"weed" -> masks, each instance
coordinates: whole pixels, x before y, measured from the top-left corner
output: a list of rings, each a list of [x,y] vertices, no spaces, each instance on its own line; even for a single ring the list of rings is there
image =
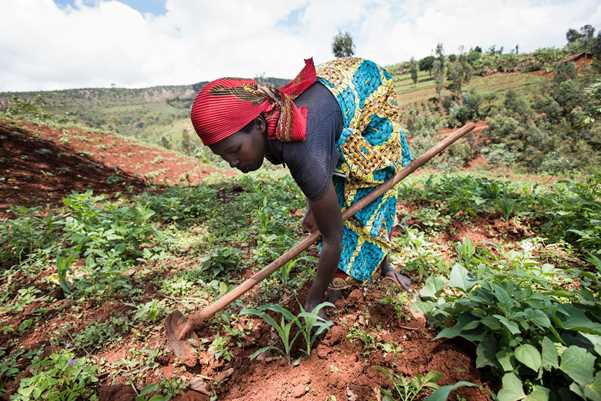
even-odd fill
[[[146,303],[138,305],[135,312],[134,317],[135,320],[141,322],[147,322],[154,323],[158,321],[165,316],[166,308],[163,302],[159,300],[154,299]]]
[[[11,399],[15,401],[35,401],[40,400],[57,401],[83,399],[94,401],[99,400],[94,389],[97,382],[97,368],[85,358],[75,358],[74,354],[68,351],[62,351],[51,355],[47,358],[35,361],[31,364],[32,377],[21,380],[19,387],[16,393]]]
[[[47,247],[54,243],[56,237],[60,230],[59,219],[55,216],[40,217],[36,215],[40,209],[32,208],[18,207],[11,210],[16,216],[12,219],[6,221],[0,222],[0,268],[6,268],[20,263],[30,254],[38,249]]]
[[[184,390],[188,386],[181,378],[173,378],[162,381],[161,383],[149,384],[144,387],[136,397],[135,401],[168,401]]]
[[[383,297],[381,298],[380,303],[384,305],[390,305],[393,309],[396,319],[403,320],[408,320],[407,311],[407,307],[409,303],[409,298],[407,292],[401,292],[395,289],[389,287],[386,291]]]
[[[230,340],[229,337],[217,335],[214,338],[209,347],[209,351],[215,359],[221,359],[228,362],[233,359],[233,355],[229,348],[229,344]]]
[[[347,334],[346,338],[352,341],[361,341],[363,349],[362,353],[364,356],[369,354],[377,349],[377,341],[375,337],[368,332],[357,325],[353,325]]]
[[[5,391],[4,384],[16,377],[20,370],[18,367],[17,362],[18,354],[6,355],[6,349],[1,347],[0,348],[0,395],[3,395]]]
[[[438,388],[437,382],[442,378],[442,374],[436,371],[432,371],[425,374],[418,374],[413,377],[408,377],[385,368],[378,368],[388,379],[392,386],[391,390],[382,389],[382,393],[383,401],[392,401],[396,400],[401,401],[413,401],[418,399],[418,396],[426,390],[433,390]]]
[[[115,341],[128,331],[130,327],[130,325],[127,318],[118,317],[114,317],[108,322],[96,322],[89,325],[81,332],[76,335],[73,339],[74,345],[80,350],[87,351],[91,351],[100,349],[108,343]]]

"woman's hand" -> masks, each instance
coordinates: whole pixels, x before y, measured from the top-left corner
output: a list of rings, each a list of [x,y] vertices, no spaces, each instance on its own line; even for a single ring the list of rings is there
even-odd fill
[[[309,206],[302,221],[303,228],[307,231],[311,233],[317,230],[318,229],[312,209]]]

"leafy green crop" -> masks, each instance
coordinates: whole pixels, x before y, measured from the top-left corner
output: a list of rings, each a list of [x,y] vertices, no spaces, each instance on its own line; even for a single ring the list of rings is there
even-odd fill
[[[539,266],[525,261],[520,265],[514,265],[512,269],[497,269],[482,265],[472,274],[459,263],[452,268],[449,280],[439,277],[429,278],[420,294],[427,302],[418,304],[428,315],[430,321],[442,329],[436,338],[449,338],[462,337],[476,345],[476,366],[480,368],[489,367],[502,380],[502,387],[497,396],[500,401],[574,399],[575,394],[586,400],[601,401],[601,304],[598,300],[598,295],[587,290],[589,276],[581,276],[582,288],[578,291],[563,289],[572,279],[568,274],[548,265]]]

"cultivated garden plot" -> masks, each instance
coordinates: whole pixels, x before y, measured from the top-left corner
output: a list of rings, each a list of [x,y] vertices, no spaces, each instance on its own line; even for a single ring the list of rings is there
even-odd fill
[[[2,263],[2,389],[4,398],[23,399],[223,400],[395,400],[444,399],[463,400],[551,399],[550,394],[599,400],[601,322],[598,298],[601,264],[599,227],[601,176],[546,186],[527,182],[512,183],[469,174],[421,174],[400,187],[399,225],[394,230],[394,262],[415,280],[417,292],[405,293],[378,280],[339,291],[324,306],[325,320],[299,309],[316,265],[317,248],[309,250],[210,321],[197,336],[195,365],[187,367],[166,350],[162,318],[173,309],[189,312],[211,302],[290,247],[299,237],[304,199],[284,172],[278,170],[241,177],[215,177],[205,185],[150,192],[115,201],[87,192],[66,196],[63,206],[42,215],[34,209],[22,210],[17,218],[3,222],[0,250]]]

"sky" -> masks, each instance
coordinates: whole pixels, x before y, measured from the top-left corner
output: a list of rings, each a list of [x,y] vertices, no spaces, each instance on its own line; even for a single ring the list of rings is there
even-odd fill
[[[601,1],[594,0],[281,0],[233,1],[229,0],[0,0],[0,91],[50,90],[84,87],[144,87],[156,85],[187,84],[228,76],[245,77],[267,76],[291,78],[302,68],[304,58],[313,57],[317,65],[332,58],[331,45],[334,34],[347,30],[353,37],[356,47],[356,55],[386,65],[430,55],[438,42],[443,43],[446,53],[454,53],[478,45],[486,49],[493,45],[514,48],[517,43],[521,52],[527,52],[542,47],[562,47],[565,43],[565,32],[589,23],[601,29]]]

